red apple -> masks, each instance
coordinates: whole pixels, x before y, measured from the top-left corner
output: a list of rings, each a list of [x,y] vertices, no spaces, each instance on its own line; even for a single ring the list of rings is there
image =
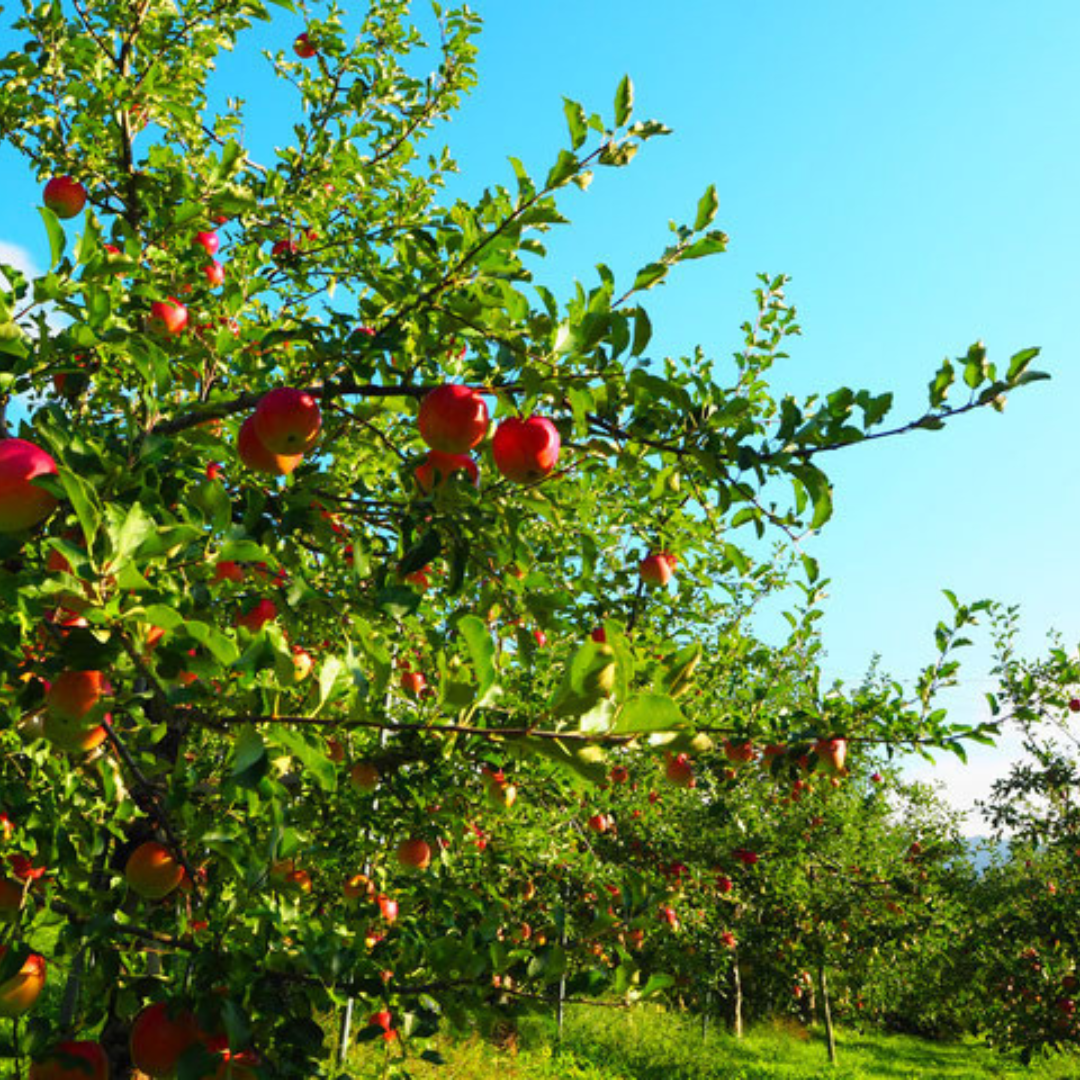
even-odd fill
[[[279,265],[283,265],[295,262],[300,250],[298,243],[290,238],[278,240],[272,247],[271,252],[271,256]]]
[[[204,267],[204,272],[208,285],[212,288],[217,288],[224,284],[225,278],[225,273],[224,266],[216,260],[212,260],[209,264]]]
[[[175,337],[182,334],[188,323],[188,312],[185,306],[174,298],[171,297],[163,301],[156,301],[151,304],[150,314],[147,324],[148,330],[161,337]]]
[[[296,388],[282,387],[271,391],[261,398],[253,415],[254,430],[259,440],[268,451],[277,455],[295,455],[305,453],[315,445],[321,426],[321,411],[315,398],[308,392]]]
[[[676,786],[686,788],[694,786],[694,776],[692,763],[688,755],[683,752],[668,759],[665,769],[665,775],[667,780]]]
[[[193,1013],[187,1009],[171,1008],[164,1003],[158,1002],[145,1007],[136,1018],[130,1032],[129,1045],[132,1062],[140,1070],[156,1080],[174,1076],[178,1060],[191,1045],[202,1040],[203,1034]]]
[[[552,421],[546,418],[534,416],[524,420],[512,417],[502,421],[496,430],[492,443],[492,453],[495,464],[500,473],[509,480],[516,483],[526,483],[542,479],[550,473],[558,461],[561,443],[559,433]]]
[[[57,507],[57,500],[51,493],[33,483],[36,478],[57,474],[57,466],[52,457],[33,443],[17,438],[0,439],[0,533],[15,533],[31,528],[46,519]]]
[[[626,783],[629,778],[629,770],[624,766],[619,765],[612,768],[610,774],[610,778],[613,783],[620,784]]]
[[[194,241],[195,244],[202,247],[208,256],[212,257],[216,255],[220,245],[220,240],[216,233],[211,231],[204,231],[196,234]]]
[[[647,585],[657,587],[665,586],[673,576],[677,560],[676,556],[665,551],[651,553],[645,557],[640,564],[638,570],[640,579]]]
[[[426,678],[421,672],[405,671],[401,676],[400,681],[400,685],[403,691],[410,697],[414,699],[419,698],[426,688]]]
[[[237,452],[244,465],[252,471],[282,476],[291,474],[302,460],[303,454],[287,455],[274,454],[264,446],[255,431],[253,416],[249,416],[241,425],[237,441]]]
[[[245,574],[244,568],[237,562],[230,560],[219,560],[215,565],[212,581],[216,582],[229,581],[235,583],[244,582]]]
[[[167,847],[155,841],[146,841],[133,850],[125,863],[124,876],[128,886],[145,899],[160,900],[172,893],[179,886],[184,874],[184,868]]]
[[[382,918],[388,923],[392,923],[397,919],[399,911],[398,903],[384,894],[380,894],[377,898],[377,902]]]
[[[364,792],[372,792],[377,788],[380,777],[379,771],[373,763],[364,761],[358,761],[351,768],[349,772],[349,780],[357,790]]]
[[[392,1020],[392,1016],[389,1011],[383,1010],[373,1014],[369,1019],[369,1023],[373,1026],[381,1027],[383,1030],[382,1038],[387,1041],[392,1041],[397,1038],[397,1032],[391,1026]]]
[[[429,844],[421,839],[413,838],[402,842],[397,849],[397,859],[400,865],[406,869],[423,870],[429,866],[431,860],[432,852]]]
[[[723,946],[727,948],[734,949],[737,945],[737,941],[734,934],[730,931],[723,931],[720,936],[720,940]]]
[[[48,715],[62,720],[82,721],[93,711],[100,701],[107,688],[107,683],[102,673],[98,671],[63,671],[51,685],[46,694],[46,707]]]
[[[611,817],[607,814],[599,813],[591,816],[588,820],[589,827],[594,831],[601,834],[610,831],[614,823]]]
[[[607,635],[604,626],[596,627],[590,632],[590,639],[594,642],[602,644],[607,643]]]
[[[428,392],[420,405],[418,425],[421,436],[431,449],[450,454],[464,454],[482,441],[487,431],[489,422],[487,407],[479,393],[467,386],[447,384]]]
[[[739,848],[733,852],[733,856],[739,861],[748,866],[754,866],[759,860],[759,855],[752,850]]]
[[[1068,705],[1069,710],[1074,713],[1080,712],[1080,698],[1073,698],[1069,700]]]
[[[729,761],[735,764],[747,763],[753,761],[756,755],[753,744],[749,741],[735,742],[731,740],[725,740],[723,746],[724,752]]]
[[[45,206],[62,219],[69,219],[81,212],[87,200],[87,194],[84,186],[69,175],[50,179],[44,187],[43,199]]]
[[[716,880],[716,884],[718,891],[725,894],[731,891],[733,887],[733,883],[731,879],[725,875],[719,875]]]
[[[437,487],[442,487],[453,475],[464,472],[474,486],[479,487],[479,469],[476,462],[469,455],[444,453],[436,450],[429,450],[425,461],[415,469],[414,475],[421,492],[429,493]]]
[[[301,59],[309,59],[317,55],[317,50],[310,40],[309,35],[305,32],[297,36],[293,44],[294,53]]]
[[[843,771],[847,750],[847,743],[846,739],[839,737],[820,739],[814,743],[813,750],[821,765],[827,773],[835,775]]]
[[[17,1017],[29,1010],[34,1004],[41,993],[46,977],[46,964],[42,956],[30,952],[18,971],[0,983],[0,1017]],[[7,953],[7,945],[0,945],[0,962]]]
[[[31,1064],[28,1073],[28,1080],[109,1080],[110,1072],[108,1059],[102,1046],[98,1042],[69,1040],[57,1043],[48,1053]]]
[[[276,618],[277,614],[276,604],[267,599],[261,599],[249,611],[242,615],[238,615],[235,620],[236,625],[247,629],[253,634],[258,633],[265,623]]]

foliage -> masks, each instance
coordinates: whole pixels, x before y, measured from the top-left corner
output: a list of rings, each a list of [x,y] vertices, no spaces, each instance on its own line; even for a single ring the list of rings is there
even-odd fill
[[[789,543],[831,517],[827,454],[883,436],[939,427],[1038,378],[1030,348],[997,369],[979,343],[932,375],[925,413],[887,429],[892,395],[842,388],[801,401],[773,398],[767,378],[799,327],[782,276],[762,276],[733,369],[705,356],[656,356],[644,296],[684,262],[724,251],[711,188],[653,261],[620,283],[608,266],[561,298],[536,277],[564,190],[626,165],[664,126],[634,117],[631,80],[619,84],[609,117],[566,102],[567,143],[540,178],[512,159],[513,185],[489,187],[474,204],[438,201],[453,157],[421,150],[474,84],[477,17],[466,8],[437,11],[437,55],[431,58],[403,0],[379,0],[352,28],[338,8],[304,24],[314,57],[271,56],[274,73],[294,90],[298,122],[268,162],[245,147],[242,102],[211,110],[212,59],[268,13],[259,2],[27,6],[15,27],[24,44],[0,60],[0,134],[43,180],[70,174],[88,189],[87,212],[74,221],[40,208],[51,266],[33,282],[8,266],[0,299],[0,390],[18,433],[55,459],[58,511],[30,533],[0,533],[1,790],[14,830],[4,840],[19,886],[4,940],[41,945],[69,978],[59,1016],[33,1015],[18,1049],[34,1054],[70,1032],[99,1032],[119,1077],[128,1071],[127,1031],[143,1004],[165,999],[197,1006],[198,1023],[236,1053],[258,1052],[258,1076],[328,1075],[325,1015],[357,1002],[356,1037],[426,1054],[440,1025],[464,1023],[493,996],[508,1011],[547,1007],[555,994],[650,997],[669,987],[679,951],[661,938],[639,959],[631,943],[673,884],[646,847],[689,850],[691,832],[730,812],[779,869],[743,891],[759,948],[784,893],[829,936],[851,912],[835,873],[839,851],[820,852],[825,892],[784,874],[804,853],[805,821],[776,812],[769,793],[819,738],[846,736],[857,746],[951,748],[998,729],[953,724],[933,699],[954,677],[966,629],[987,607],[956,602],[914,702],[888,681],[850,691],[820,686],[814,621],[824,582]],[[445,383],[472,385],[493,402],[494,422],[537,416],[553,421],[563,445],[558,467],[523,484],[508,479],[486,438],[469,462],[481,479],[416,473],[430,458],[416,427],[419,403]],[[319,441],[268,477],[238,451],[242,423],[275,388],[303,389],[322,408]],[[641,811],[603,780],[621,764],[644,786],[665,767],[663,755],[693,754],[703,782],[634,852],[632,827],[591,833],[586,810]],[[142,899],[124,874],[131,851],[153,838],[183,867],[183,888],[159,901]],[[742,786],[719,771],[716,739],[785,743],[773,773]],[[768,647],[748,629],[757,602],[790,588],[803,589],[788,642]],[[108,687],[74,732],[59,716],[48,686],[98,671]],[[844,794],[843,833],[869,852],[882,822],[862,781]],[[648,590],[636,571],[642,556],[659,550],[678,556],[674,587]],[[432,867],[412,870],[393,854],[405,840],[429,844]],[[745,526],[786,546],[770,559],[736,539]],[[228,262],[220,283],[205,236],[215,228]],[[180,1064],[183,1078],[209,1067],[201,1043]],[[188,312],[187,328],[163,322],[160,305]],[[688,859],[731,858],[694,841]],[[375,769],[378,781],[350,784],[354,765]],[[957,405],[946,402],[957,373],[968,392]]]

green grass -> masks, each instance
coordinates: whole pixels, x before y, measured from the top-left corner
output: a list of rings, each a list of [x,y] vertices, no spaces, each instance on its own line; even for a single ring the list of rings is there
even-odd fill
[[[554,1026],[545,1021],[523,1020],[513,1050],[501,1051],[479,1035],[438,1041],[438,1049],[447,1063],[440,1067],[410,1060],[407,1071],[418,1080],[638,1080],[909,1080],[920,1077],[941,1080],[1080,1080],[1080,1057],[1056,1057],[1025,1068],[1014,1059],[1002,1056],[976,1042],[933,1042],[915,1038],[846,1030],[838,1032],[838,1065],[828,1064],[823,1034],[788,1023],[757,1027],[741,1042],[723,1031],[710,1031],[703,1041],[699,1021],[653,1008],[624,1012],[612,1009],[579,1007],[569,1010],[562,1052],[553,1049]],[[381,1045],[359,1050],[351,1074],[366,1079],[381,1076],[385,1053]],[[399,1052],[391,1049],[391,1061]]]

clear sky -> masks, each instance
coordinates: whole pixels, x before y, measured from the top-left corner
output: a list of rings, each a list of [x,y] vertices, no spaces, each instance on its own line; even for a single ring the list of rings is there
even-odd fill
[[[587,194],[571,193],[565,206],[575,225],[550,238],[547,281],[594,280],[593,264],[604,261],[626,282],[668,242],[667,220],[691,221],[697,197],[714,182],[721,198],[717,224],[731,236],[730,253],[684,267],[650,295],[655,352],[686,353],[700,342],[713,357],[730,356],[751,306],[755,272],[788,273],[804,333],[776,378],[779,388],[801,394],[843,385],[896,391],[898,420],[922,410],[927,380],[943,357],[960,355],[980,337],[998,362],[1028,344],[1044,348],[1038,365],[1055,376],[1016,395],[1002,416],[988,412],[961,419],[946,432],[911,436],[833,455],[836,517],[809,546],[832,581],[824,628],[830,674],[856,680],[876,651],[889,672],[905,680],[932,657],[932,625],[947,612],[940,590],[1022,604],[1029,650],[1038,651],[1050,626],[1080,641],[1080,592],[1074,558],[1080,515],[1073,458],[1080,373],[1071,325],[1080,281],[1080,66],[1080,6],[1073,0],[944,0],[936,4],[785,0],[764,4],[677,0],[667,5],[607,0],[546,0],[539,4],[476,0],[483,19],[479,87],[446,132],[462,170],[453,192],[473,196],[492,183],[512,183],[509,153],[541,175],[564,142],[563,95],[609,116],[614,87],[625,72],[635,80],[638,116],[663,120],[675,134],[649,143],[629,169],[601,172]],[[15,245],[42,264],[46,248],[35,214],[39,188],[8,150],[0,151],[0,245]],[[281,100],[245,52],[223,58],[219,73],[228,90],[249,97],[249,135],[262,153],[274,145]],[[961,797],[1007,766],[1008,748],[964,772],[948,765],[951,791]],[[954,707],[974,718],[985,683],[985,655],[970,666]],[[263,46],[287,46],[304,23],[283,12],[276,26],[257,35]],[[0,50],[18,42],[0,31]]]

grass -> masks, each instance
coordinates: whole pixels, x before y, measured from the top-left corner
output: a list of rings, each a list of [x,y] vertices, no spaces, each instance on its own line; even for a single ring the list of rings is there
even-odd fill
[[[1080,1080],[1080,1057],[1054,1057],[1027,1067],[974,1041],[932,1042],[912,1037],[846,1030],[838,1032],[838,1065],[829,1065],[822,1033],[784,1022],[756,1027],[741,1041],[720,1030],[710,1031],[703,1041],[699,1021],[656,1008],[622,1012],[611,1009],[579,1007],[569,1010],[562,1052],[553,1047],[554,1028],[550,1022],[532,1019],[522,1021],[514,1047],[503,1051],[478,1035],[440,1039],[436,1047],[447,1063],[439,1067],[409,1060],[408,1073],[417,1080],[543,1080],[910,1080],[933,1077],[937,1080]],[[381,1076],[385,1050],[370,1045],[358,1051],[350,1074],[368,1080]],[[399,1051],[390,1050],[391,1061]]]

